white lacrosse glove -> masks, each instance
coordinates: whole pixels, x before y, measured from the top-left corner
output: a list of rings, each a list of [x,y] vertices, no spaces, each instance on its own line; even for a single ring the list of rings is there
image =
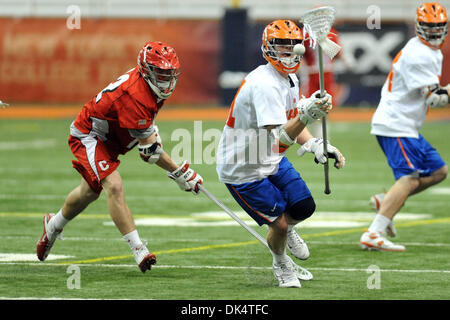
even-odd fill
[[[198,184],[202,184],[203,180],[201,176],[193,170],[194,169],[189,168],[189,163],[186,159],[181,166],[177,169],[172,172],[168,172],[169,178],[173,179],[177,183],[181,190],[194,192],[194,194],[198,194],[200,190],[199,189]]]
[[[298,156],[301,157],[307,152],[313,153],[315,156],[315,162],[324,164],[327,162],[327,158],[323,152],[323,138],[311,138],[299,148],[297,152]],[[344,167],[345,163],[345,158],[337,148],[327,142],[327,146],[328,158],[334,158],[335,160],[334,166],[338,169]]]
[[[310,98],[302,99],[298,102],[297,107],[300,117],[300,121],[306,125],[311,122],[318,120],[327,115],[327,114],[332,108],[332,96],[325,92],[325,96],[320,99],[320,90],[319,90],[312,94]]]
[[[426,105],[431,107],[432,108],[440,108],[446,106],[449,102],[449,85],[442,87],[438,84],[433,84],[435,85],[424,87],[421,91],[426,100]]]

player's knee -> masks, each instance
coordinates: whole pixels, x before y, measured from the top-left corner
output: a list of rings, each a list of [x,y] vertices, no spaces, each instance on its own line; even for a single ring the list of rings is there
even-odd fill
[[[100,195],[101,194],[97,193],[90,188],[84,193],[84,197],[88,202],[92,202],[98,199]]]
[[[285,217],[282,215],[275,220],[275,221],[268,226],[273,229],[273,231],[279,234],[286,234],[288,229],[288,224]]]
[[[114,172],[105,178],[101,181],[102,186],[105,190],[107,192],[108,196],[113,196],[117,197],[122,195],[124,191],[123,186],[122,180],[120,176],[117,171],[114,171]]]
[[[108,189],[108,193],[115,196],[119,196],[119,195],[123,194],[123,184],[120,182],[116,182],[114,183],[109,185]]]
[[[448,167],[446,164],[445,166],[438,170],[438,182],[440,182],[446,179],[448,174]]]
[[[298,221],[302,221],[308,218],[314,213],[316,206],[314,199],[310,197],[296,203],[291,207],[287,210],[287,214],[289,214],[293,219]]]
[[[104,188],[109,196],[114,196],[116,197],[121,195],[122,193],[123,195],[123,185],[121,180],[119,179],[112,179],[102,184]]]

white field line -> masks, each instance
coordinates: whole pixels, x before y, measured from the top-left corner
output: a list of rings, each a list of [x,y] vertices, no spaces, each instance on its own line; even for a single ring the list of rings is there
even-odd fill
[[[141,239],[150,242],[148,243],[163,242],[178,242],[182,243],[189,242],[203,242],[207,243],[216,242],[229,242],[231,239],[202,239],[180,238],[143,238]],[[73,242],[81,241],[85,242],[92,241],[111,241],[124,242],[123,238],[107,238],[85,237],[64,237],[64,241],[75,241]],[[410,242],[401,242],[402,245],[409,246],[439,247],[450,247],[450,243],[432,243]],[[355,242],[321,241],[308,240],[307,243],[317,245],[359,245],[357,241]],[[37,237],[27,236],[0,236],[0,239],[11,240],[35,240]]]
[[[438,188],[433,188],[429,190],[429,194],[430,193],[434,195],[450,195],[450,187],[436,187]]]
[[[53,200],[64,201],[67,195],[29,194],[10,194],[2,193],[0,196],[0,200],[23,200],[46,201]],[[321,205],[345,206],[360,206],[369,208],[369,200],[351,200],[329,199],[319,199],[315,201]],[[426,203],[427,208],[441,207],[449,203],[448,199],[435,199]],[[169,196],[157,195],[158,201],[167,202],[186,200],[186,196]],[[237,202],[228,195],[222,196],[216,195],[222,202],[230,204],[236,203]],[[424,202],[417,200],[408,200],[406,204],[411,207],[420,206],[424,206]],[[146,201],[145,197],[139,196],[127,195],[125,199],[136,201],[134,200]],[[196,197],[194,201],[210,202],[210,199],[203,197]]]
[[[204,265],[158,265],[154,268],[169,269],[206,269],[229,270],[272,270],[272,267],[239,266]],[[422,269],[380,269],[380,272],[413,273],[450,273],[450,270]],[[314,271],[326,271],[349,272],[367,272],[367,268],[333,268],[311,267],[307,270]],[[116,268],[137,268],[136,264],[79,264],[80,268],[89,267]],[[0,263],[0,265],[16,265],[56,267],[59,266],[67,267],[67,265],[61,265],[49,263],[21,263],[7,262],[5,263]]]
[[[20,150],[35,149],[41,149],[56,146],[57,142],[55,139],[43,139],[43,140],[21,141],[16,141],[0,142],[0,151]]]
[[[207,243],[216,242],[222,242],[229,243],[230,239],[210,239],[180,238],[141,238],[142,241],[146,241],[154,243],[155,242],[178,242],[182,243],[189,242],[203,242]],[[110,242],[112,241],[123,242],[125,243],[124,239],[120,238],[110,238],[88,237],[68,237],[64,236],[64,241],[81,241],[85,242],[90,241],[105,241]],[[36,240],[36,236],[0,236],[0,239],[11,240]]]
[[[0,296],[0,300],[155,300],[153,299],[113,299],[107,298],[109,299],[89,298],[75,298],[55,297],[45,297],[47,298],[39,297],[8,297]]]

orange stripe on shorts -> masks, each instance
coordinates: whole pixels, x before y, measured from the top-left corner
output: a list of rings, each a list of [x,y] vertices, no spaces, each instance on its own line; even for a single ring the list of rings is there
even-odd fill
[[[411,163],[405,151],[401,141],[400,138],[397,138],[397,140],[399,144],[404,157],[409,167],[412,169],[414,168],[413,164]]]
[[[247,206],[249,208],[259,216],[269,222],[273,222],[267,218],[261,213],[251,207],[243,198],[232,185],[231,187],[233,190],[239,197]]]

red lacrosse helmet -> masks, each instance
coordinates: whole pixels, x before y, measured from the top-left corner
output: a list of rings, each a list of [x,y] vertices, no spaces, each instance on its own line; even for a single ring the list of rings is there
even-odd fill
[[[262,44],[261,49],[263,53],[263,57],[274,66],[277,70],[283,74],[295,73],[298,69],[300,64],[300,57],[293,53],[293,47],[298,43],[303,43],[303,34],[299,27],[292,20],[276,20],[266,26],[262,36]]]
[[[138,55],[137,60],[139,71],[154,93],[161,99],[166,99],[170,97],[175,88],[180,72],[179,73],[180,63],[178,57],[174,49],[170,46],[162,42],[147,42],[140,51]]]

